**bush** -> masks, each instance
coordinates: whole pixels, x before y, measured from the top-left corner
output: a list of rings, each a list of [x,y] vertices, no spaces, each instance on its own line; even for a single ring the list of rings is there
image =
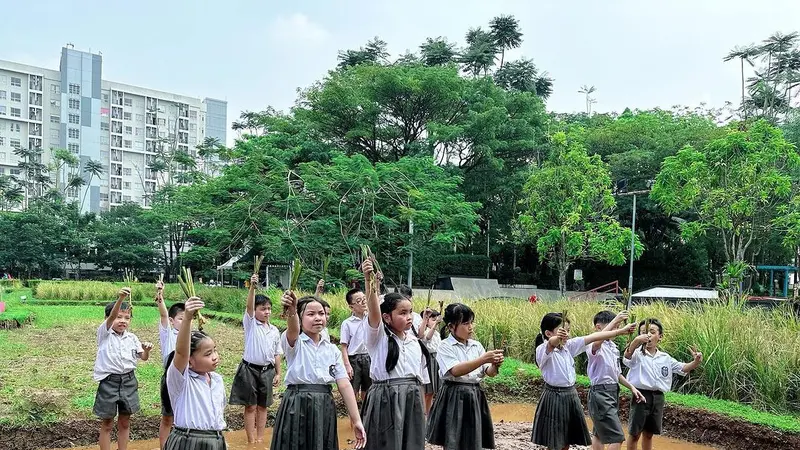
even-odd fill
[[[9,288],[13,290],[22,288],[22,283],[20,280],[16,279],[0,279],[0,287],[5,288]]]

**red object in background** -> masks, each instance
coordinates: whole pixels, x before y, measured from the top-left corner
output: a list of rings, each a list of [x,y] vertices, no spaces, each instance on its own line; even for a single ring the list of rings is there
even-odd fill
[[[538,300],[537,296],[534,294],[532,294],[529,298],[529,302],[532,304],[536,303]]]
[[[5,302],[0,302],[0,313],[2,313],[4,312],[6,307]]]

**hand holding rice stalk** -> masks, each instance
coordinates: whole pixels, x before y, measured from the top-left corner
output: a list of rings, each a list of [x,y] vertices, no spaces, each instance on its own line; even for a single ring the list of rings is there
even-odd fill
[[[645,323],[645,332],[648,336],[650,333],[651,319],[649,318],[648,318]],[[648,341],[643,344],[642,345],[641,350],[643,354],[646,353],[646,349],[649,342],[649,338]]]
[[[194,297],[196,297],[191,270],[185,267],[181,267],[181,274],[177,277],[182,290],[187,299]],[[206,320],[198,309],[194,315],[198,322],[198,328],[201,332],[206,322]]]
[[[260,269],[264,259],[264,255],[259,255],[254,257],[254,268],[253,273],[258,276],[259,276],[260,272]],[[256,290],[258,290],[258,286],[256,286]]]
[[[567,311],[566,309],[561,312],[561,316],[562,320],[560,327],[566,331],[567,331],[567,326],[566,326],[569,321],[568,316],[568,309]],[[560,345],[559,346],[560,349],[563,349],[565,342],[562,341]]]
[[[373,264],[374,274],[375,274],[371,280],[371,288],[373,292],[379,293],[379,288],[377,280],[377,275],[381,270],[377,260],[374,254],[371,250],[369,246],[363,244],[361,245],[362,255],[362,260],[371,260]]]

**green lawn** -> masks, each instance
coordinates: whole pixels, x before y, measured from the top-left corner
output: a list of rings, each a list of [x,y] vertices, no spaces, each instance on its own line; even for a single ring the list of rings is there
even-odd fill
[[[4,358],[0,369],[0,423],[54,422],[66,418],[90,417],[96,386],[91,376],[96,352],[95,335],[96,329],[103,320],[103,307],[98,305],[88,306],[70,306],[30,303],[31,294],[28,289],[4,295],[8,315],[23,310],[33,312],[35,323],[16,330],[0,330],[0,354]],[[150,361],[140,363],[137,374],[140,386],[142,413],[149,416],[156,416],[160,413],[159,384],[162,371],[158,340],[158,310],[152,307],[134,305],[134,314],[131,329],[143,341],[151,341],[156,345]],[[667,399],[668,403],[711,411],[754,423],[792,432],[800,432],[800,417],[758,411],[748,406],[728,401],[710,399],[704,396],[669,393]],[[216,313],[219,320],[211,320],[206,327],[218,345],[222,359],[219,369],[229,387],[243,349],[243,332],[238,323],[238,315],[230,313]],[[503,366],[499,376],[485,380],[487,384],[502,384],[512,390],[525,387],[526,381],[541,377],[537,366],[509,358]],[[587,377],[578,375],[578,383],[584,386],[590,385]],[[22,295],[27,296],[28,303],[19,302]],[[276,325],[282,326],[282,322],[275,320]],[[332,334],[337,335],[338,330],[332,329]]]

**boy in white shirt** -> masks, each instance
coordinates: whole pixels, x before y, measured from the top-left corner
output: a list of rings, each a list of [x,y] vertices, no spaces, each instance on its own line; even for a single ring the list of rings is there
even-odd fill
[[[141,343],[137,337],[128,330],[132,316],[132,310],[129,303],[122,302],[130,297],[131,288],[123,288],[119,293],[117,301],[106,306],[105,311],[106,320],[98,327],[97,334],[98,351],[94,367],[93,379],[99,383],[94,404],[93,411],[101,420],[99,444],[101,450],[111,450],[111,433],[113,429],[115,416],[119,415],[117,426],[119,448],[126,449],[130,435],[130,415],[139,411],[138,383],[134,373],[139,359],[146,361],[153,346],[150,342]]]
[[[608,450],[620,450],[625,438],[619,415],[619,383],[625,386],[632,391],[632,401],[643,401],[644,397],[622,374],[620,364],[620,353],[616,344],[611,340],[595,341],[585,347],[588,358],[588,374],[591,384],[588,403],[589,414],[593,422],[592,441],[592,450],[603,450],[608,443]],[[624,311],[615,316],[612,311],[601,311],[594,316],[593,323],[595,332],[616,330],[628,317],[628,312]]]
[[[245,340],[243,358],[238,367],[232,384],[229,403],[233,405],[245,405],[244,422],[248,443],[262,442],[267,420],[267,409],[273,402],[273,389],[280,381],[281,355],[279,330],[269,322],[271,314],[271,303],[269,298],[263,295],[256,295],[256,288],[259,284],[258,275],[253,273],[250,281],[249,290],[243,321]]]
[[[625,352],[623,363],[630,368],[627,378],[644,396],[645,401],[638,403],[632,403],[629,421],[629,431],[628,450],[636,450],[641,436],[643,450],[652,450],[652,435],[661,435],[664,409],[664,394],[671,389],[673,374],[684,376],[699,366],[702,361],[702,354],[693,348],[689,348],[694,360],[689,363],[682,363],[665,352],[659,350],[658,345],[663,338],[663,326],[658,319],[648,319],[639,323],[640,335],[632,341]]]
[[[340,344],[344,365],[350,380],[358,401],[363,402],[371,385],[370,370],[371,361],[366,344],[366,295],[359,289],[351,289],[345,296],[346,301],[352,312],[351,316],[342,322],[340,330]]]

